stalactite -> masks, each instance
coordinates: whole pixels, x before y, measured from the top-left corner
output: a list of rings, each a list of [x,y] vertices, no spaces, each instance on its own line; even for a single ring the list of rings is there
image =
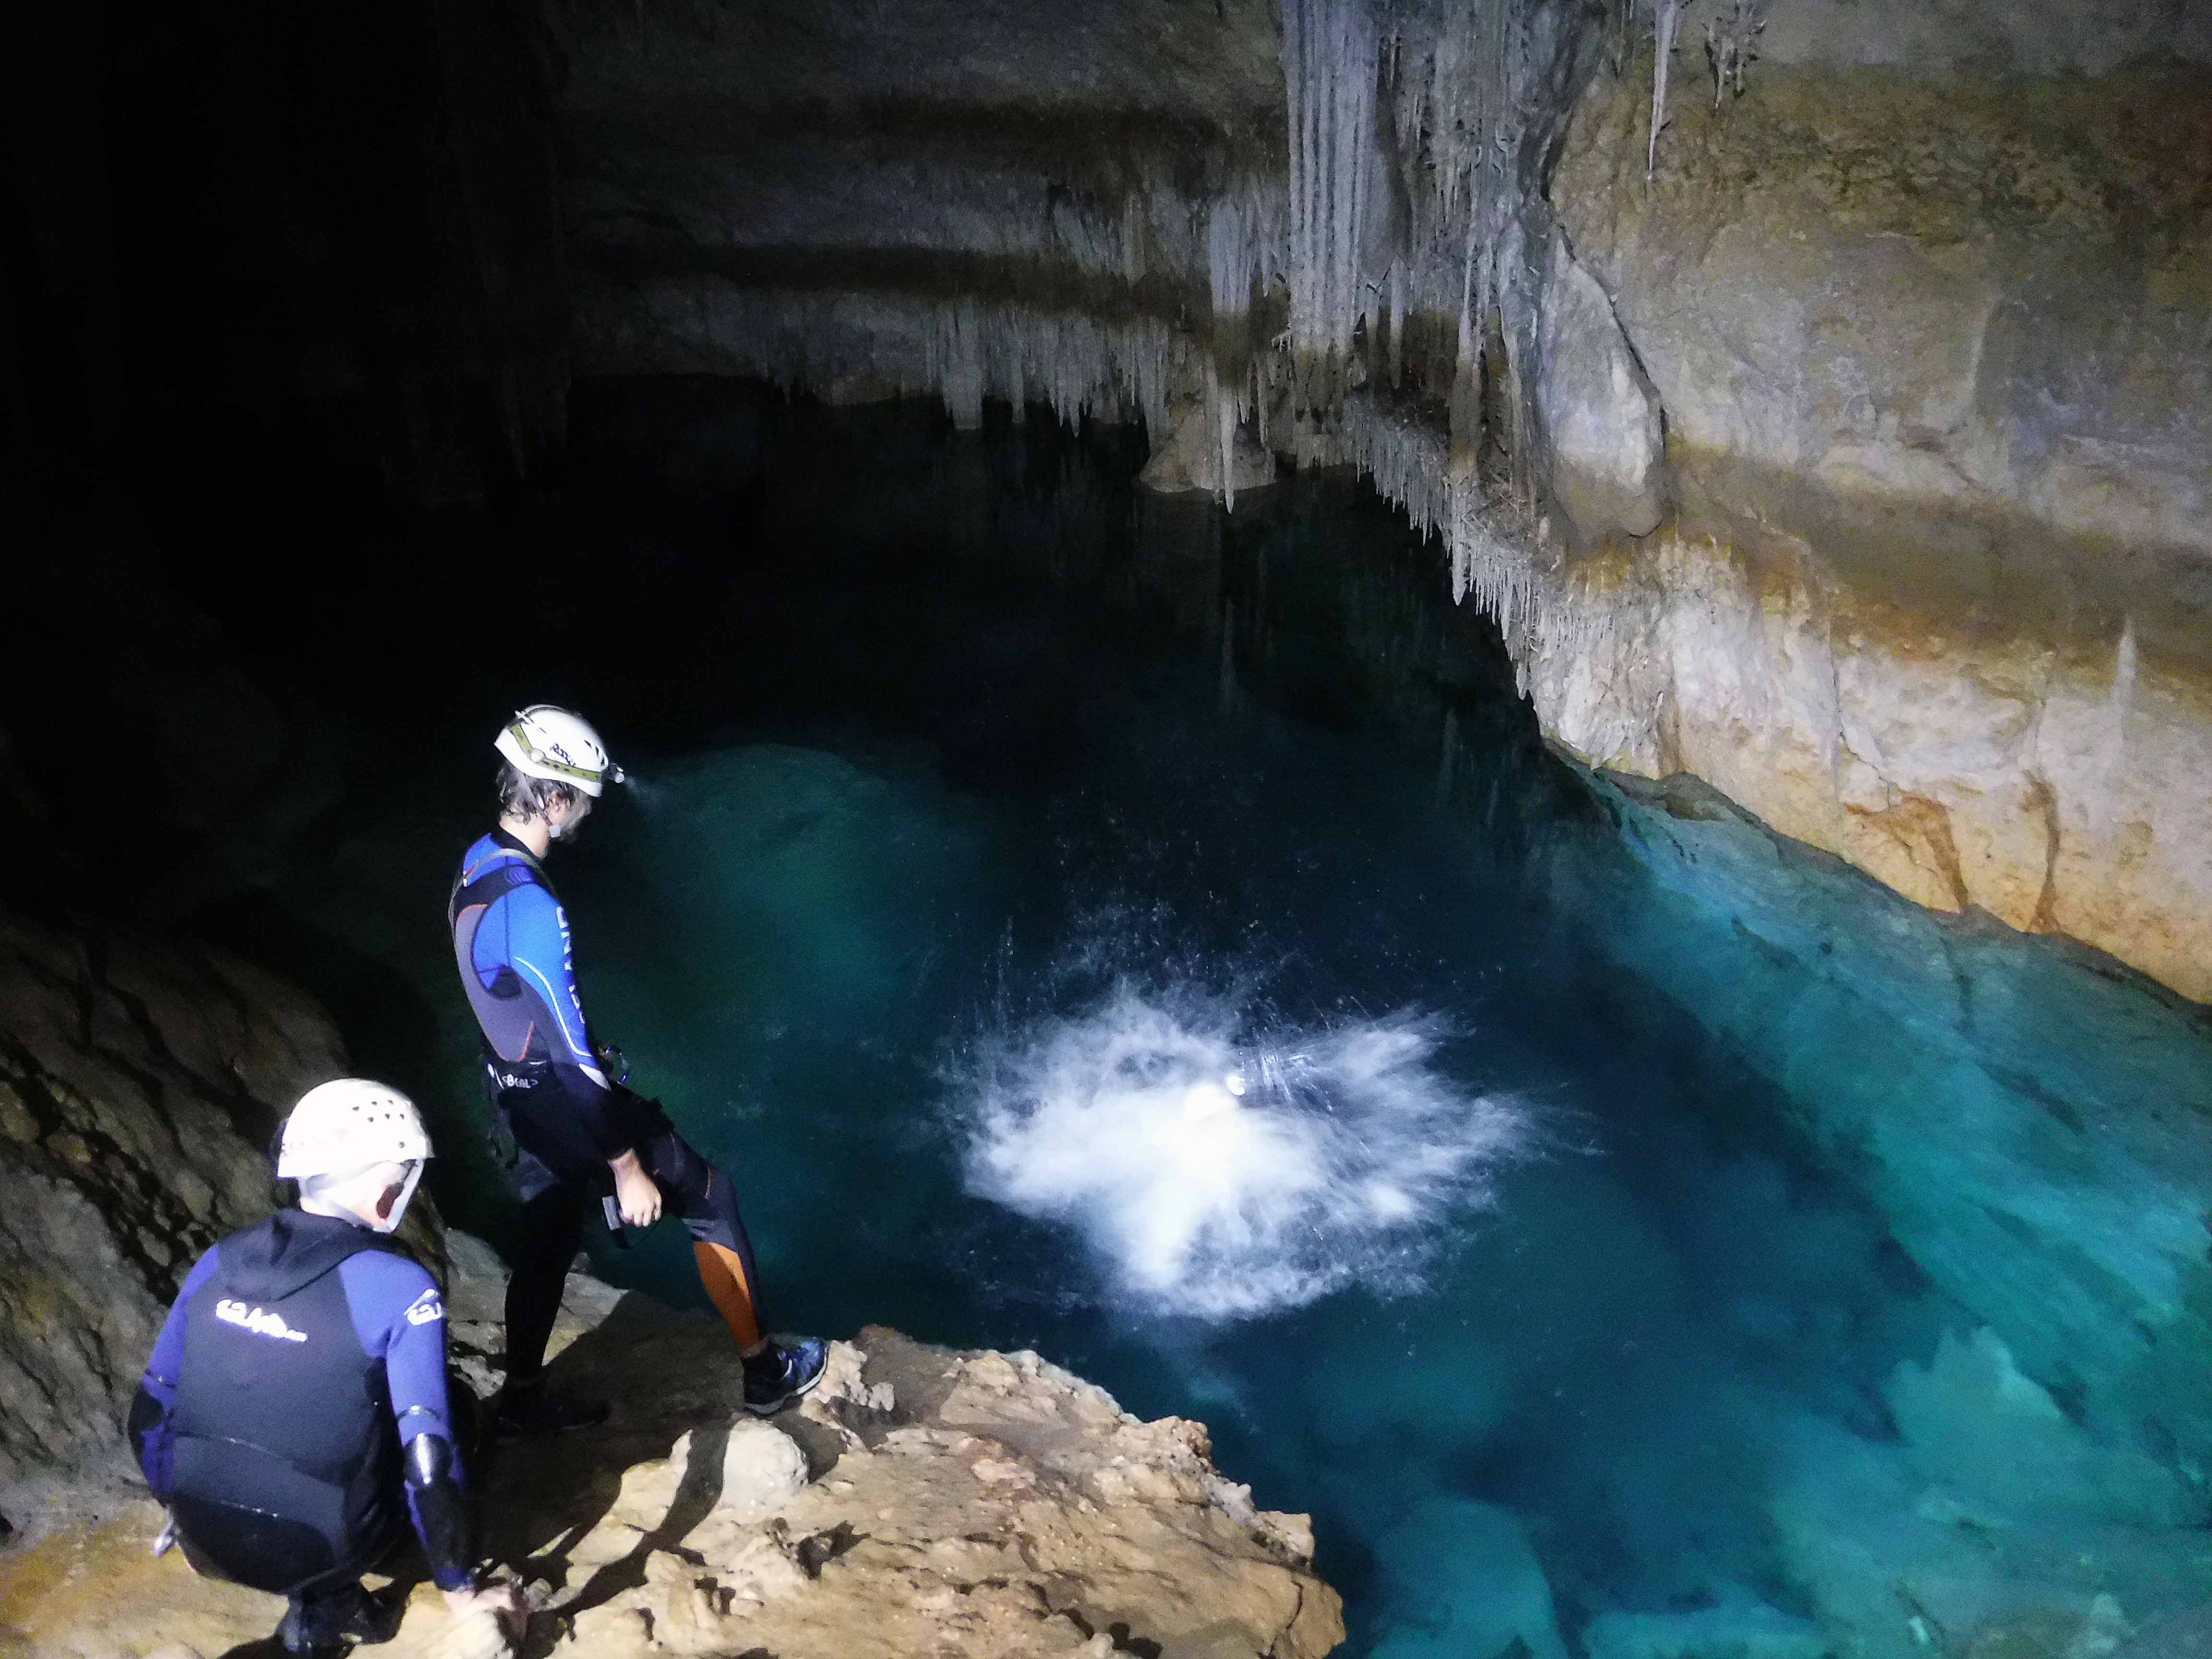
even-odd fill
[[[1403,383],[1403,340],[1406,316],[1403,260],[1393,259],[1387,277],[1389,331],[1385,370],[1387,385],[1394,390]]]
[[[1549,575],[1534,524],[1537,447],[1528,415],[1539,281],[1524,249],[1548,235],[1525,155],[1554,115],[1565,46],[1532,25],[1540,0],[1280,0],[1287,164],[1275,171],[1245,155],[1200,181],[1167,167],[1135,167],[1111,189],[1059,188],[1040,213],[1009,231],[994,223],[970,251],[1075,270],[1098,292],[1164,284],[1190,298],[1182,334],[1158,307],[1104,306],[1096,313],[885,294],[800,295],[692,285],[653,329],[696,342],[693,362],[825,389],[865,382],[941,397],[957,425],[979,422],[986,399],[1036,398],[1066,420],[1135,410],[1164,440],[1169,396],[1190,401],[1221,470],[1224,505],[1241,424],[1305,463],[1352,462],[1443,547],[1455,599],[1473,599],[1496,617],[1518,664],[1538,660],[1573,629],[1563,582]],[[1650,0],[1669,49],[1684,0]],[[1286,327],[1272,343],[1254,335],[1287,297]],[[1655,80],[1655,123],[1664,125],[1665,49]],[[1431,399],[1449,382],[1449,424],[1440,431]],[[1449,362],[1421,361],[1436,346],[1455,355]]]
[[[1657,139],[1666,122],[1666,103],[1670,64],[1684,0],[1656,0],[1654,21],[1655,54],[1653,91],[1647,161],[1647,185],[1656,175],[1656,153]]]
[[[1124,198],[1120,231],[1122,280],[1133,286],[1143,279],[1147,270],[1146,254],[1147,201],[1139,192],[1133,191]]]
[[[1188,195],[1170,173],[1141,177],[1114,197],[1070,191],[1054,196],[1035,231],[994,224],[965,251],[991,254],[1034,257],[1071,267],[1097,282],[1131,286],[1157,276],[1175,283],[1205,283],[1214,271],[1224,278],[1213,297],[1217,312],[1232,289],[1241,296],[1273,266],[1278,256],[1269,234],[1280,219],[1281,181],[1242,179],[1224,191]],[[1240,258],[1246,273],[1243,283],[1236,282],[1231,250],[1241,241],[1249,245]],[[1241,226],[1219,220],[1224,204],[1234,204]],[[1240,296],[1232,307],[1241,313],[1247,304]]]
[[[1283,0],[1284,69],[1289,110],[1290,163],[1288,276],[1291,301],[1291,341],[1294,354],[1343,362],[1349,358],[1355,330],[1371,308],[1363,268],[1366,244],[1369,177],[1376,159],[1376,34],[1364,0]]]
[[[1213,314],[1217,321],[1243,319],[1249,312],[1254,289],[1263,287],[1279,262],[1284,217],[1279,188],[1247,178],[1234,183],[1207,208],[1206,272]]]
[[[1222,500],[1226,510],[1233,513],[1235,496],[1233,470],[1234,444],[1239,424],[1239,400],[1233,392],[1224,397],[1216,362],[1210,354],[1205,367],[1205,416],[1216,446]]]
[[[1402,509],[1417,531],[1443,542],[1455,603],[1471,599],[1497,623],[1515,665],[1517,687],[1525,691],[1536,668],[1564,653],[1580,653],[1589,648],[1591,608],[1579,604],[1544,549],[1544,535],[1525,501],[1492,492],[1473,468],[1452,465],[1446,441],[1433,428],[1363,395],[1345,400],[1337,459],[1353,463],[1370,477],[1380,494]]]
[[[1714,110],[1721,109],[1723,94],[1732,88],[1737,98],[1742,96],[1745,70],[1758,56],[1754,41],[1765,27],[1765,0],[1733,0],[1728,10],[1709,20],[1705,29],[1705,52],[1715,84]]]
[[[984,341],[979,306],[968,300],[941,312],[929,340],[929,373],[957,430],[980,430],[985,392]]]

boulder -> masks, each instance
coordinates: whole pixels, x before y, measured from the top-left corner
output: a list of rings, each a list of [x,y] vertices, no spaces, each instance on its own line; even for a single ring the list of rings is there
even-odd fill
[[[1172,405],[1173,429],[1166,442],[1156,448],[1138,480],[1144,487],[1163,494],[1203,492],[1222,497],[1233,507],[1234,495],[1272,483],[1275,471],[1275,460],[1241,424],[1232,428],[1224,468],[1221,425],[1206,401],[1195,401]]]

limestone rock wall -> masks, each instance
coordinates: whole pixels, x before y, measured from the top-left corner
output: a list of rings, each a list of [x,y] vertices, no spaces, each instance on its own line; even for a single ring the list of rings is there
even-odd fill
[[[1591,761],[1653,776],[1693,771],[1786,833],[1838,854],[1933,908],[1982,907],[2018,927],[2062,932],[2097,945],[2194,997],[2212,996],[2212,826],[2202,807],[2212,763],[2212,96],[2200,70],[2173,65],[2029,82],[1822,64],[1762,67],[1742,100],[1684,99],[1662,139],[1658,178],[1643,180],[1644,90],[1600,78],[1576,117],[1551,191],[1576,259],[1601,283],[1665,409],[1673,514],[1658,536],[1601,544],[1561,582],[1580,647],[1531,677],[1546,727]]]
[[[927,0],[902,7],[608,5],[566,13],[568,196],[579,353],[587,369],[753,373],[835,398],[938,393],[963,426],[979,422],[984,397],[1048,404],[1065,415],[1144,413],[1163,429],[1177,322],[1207,311],[1216,201],[1242,200],[1252,179],[1280,176],[1282,131],[1272,0],[981,8]]]
[[[290,1101],[312,1085],[343,1073],[343,1053],[328,1018],[300,991],[222,953],[61,932],[0,914],[0,1485],[74,1464],[125,1468],[122,1416],[179,1279],[209,1244],[266,1212],[271,1195],[264,1148]]]

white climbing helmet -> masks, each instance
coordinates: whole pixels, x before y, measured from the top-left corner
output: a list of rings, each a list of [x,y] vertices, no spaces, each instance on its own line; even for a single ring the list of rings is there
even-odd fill
[[[605,782],[623,782],[626,775],[612,763],[597,732],[578,714],[556,706],[540,704],[518,712],[495,740],[495,747],[510,763],[526,775],[574,786],[592,798],[599,798]]]
[[[301,1097],[283,1125],[276,1173],[279,1178],[306,1179],[319,1176],[348,1176],[382,1163],[419,1164],[433,1152],[416,1107],[408,1097],[388,1085],[362,1079],[340,1079],[319,1085]]]

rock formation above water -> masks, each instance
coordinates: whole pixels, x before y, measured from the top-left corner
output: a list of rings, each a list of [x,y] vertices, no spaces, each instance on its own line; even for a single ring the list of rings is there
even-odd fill
[[[1678,25],[1656,141],[1652,13],[1515,0],[1480,7],[1250,0],[1215,8],[909,9],[876,43],[928,33],[939,52],[860,51],[871,25],[810,26],[785,13],[576,13],[565,93],[580,351],[591,369],[754,374],[831,395],[938,394],[963,427],[992,398],[1147,422],[1163,480],[1222,492],[1257,470],[1204,460],[1267,447],[1302,465],[1352,462],[1443,543],[1452,589],[1495,614],[1546,731],[1590,763],[1656,776],[1692,772],[1790,835],[1842,855],[1920,902],[2087,940],[2201,1000],[2212,988],[2212,849],[2197,784],[2212,773],[2212,615],[2205,595],[2212,253],[2203,21],[2158,5],[1873,7],[1777,0],[1738,84],[1701,63],[1716,0],[1658,9]]]
[[[533,1612],[527,1651],[541,1655],[776,1655],[781,1659],[1152,1653],[1187,1659],[1320,1659],[1344,1635],[1337,1595],[1311,1574],[1312,1533],[1304,1518],[1261,1511],[1212,1466],[1204,1428],[1181,1419],[1139,1422],[1097,1389],[1028,1353],[951,1352],[878,1328],[833,1346],[830,1375],[799,1407],[770,1422],[746,1416],[726,1331],[710,1315],[678,1313],[576,1275],[556,1337],[555,1378],[616,1402],[605,1429],[494,1455],[483,1492],[494,1552],[525,1577]],[[161,1512],[143,1500],[0,1557],[0,1652],[12,1656],[140,1655],[208,1659],[266,1635],[283,1607],[276,1599],[196,1577],[178,1555],[149,1556]],[[464,1370],[488,1388],[502,1279],[486,1247],[455,1234],[454,1344]],[[435,1589],[419,1584],[392,1653],[454,1658],[491,1651],[484,1629],[449,1620]]]
[[[466,500],[543,469],[562,447],[573,376],[753,376],[836,402],[931,397],[966,431],[993,405],[1146,426],[1162,484],[1231,494],[1281,460],[1356,466],[1438,543],[1449,592],[1494,617],[1545,731],[1595,766],[1703,777],[1787,833],[1839,854],[1921,902],[2085,939],[2201,1000],[2212,991],[2212,844],[2197,800],[2212,748],[2212,599],[2208,601],[2207,94],[2212,13],[2169,0],[1133,0],[823,6],[798,0],[580,0],[538,9],[460,0],[428,22],[410,9],[118,24],[112,46],[58,13],[41,38],[57,72],[25,79],[20,167],[33,289],[84,324],[78,339],[23,307],[13,354],[38,383],[22,413],[77,408],[95,447],[121,415],[135,338],[191,340],[172,368],[276,433],[337,416],[405,501]]]
[[[1788,834],[1840,854],[1924,905],[1985,909],[2016,927],[2085,939],[2199,999],[2212,994],[2212,838],[2200,800],[2212,767],[2212,612],[2206,598],[2212,391],[2212,216],[2203,71],[2169,64],[2037,78],[1899,64],[1838,69],[1839,30],[1799,42],[1802,61],[1760,65],[1755,90],[1721,108],[1687,98],[1666,131],[1660,175],[1647,187],[1637,140],[1648,117],[1636,88],[1600,80],[1578,108],[1551,191],[1577,258],[1613,295],[1625,335],[1665,405],[1673,514],[1648,541],[1601,538],[1559,588],[1573,647],[1547,656],[1530,686],[1547,728],[1591,761],[1654,776],[1692,771]]]

